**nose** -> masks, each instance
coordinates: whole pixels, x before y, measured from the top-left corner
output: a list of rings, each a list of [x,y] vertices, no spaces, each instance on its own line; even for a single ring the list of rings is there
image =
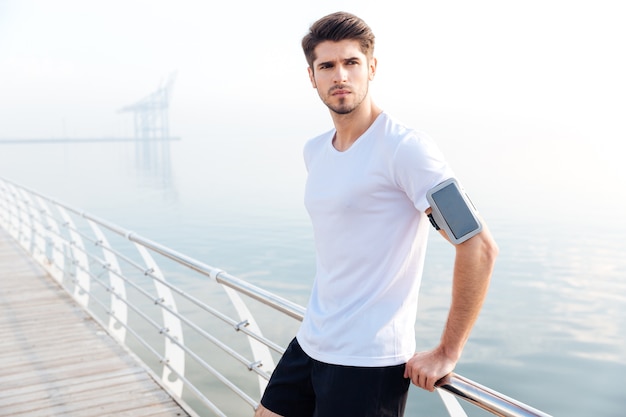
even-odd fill
[[[336,69],[334,76],[334,82],[337,83],[343,83],[347,80],[347,76],[348,72],[346,67],[343,65],[338,65],[337,64]]]

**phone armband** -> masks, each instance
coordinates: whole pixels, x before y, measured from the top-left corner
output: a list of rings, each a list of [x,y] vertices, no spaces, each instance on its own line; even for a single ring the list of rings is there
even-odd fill
[[[452,243],[457,244],[461,243],[478,234],[482,229],[482,225],[477,214],[477,211],[473,204],[456,179],[450,178],[428,191],[426,196],[432,210],[432,213],[428,216],[431,222],[436,229],[443,229]]]

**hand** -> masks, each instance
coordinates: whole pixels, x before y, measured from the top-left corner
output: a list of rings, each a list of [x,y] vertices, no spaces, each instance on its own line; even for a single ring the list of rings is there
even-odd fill
[[[446,356],[439,347],[430,351],[417,353],[406,363],[404,377],[411,379],[413,384],[430,392],[434,391],[436,382],[453,371],[457,361]]]

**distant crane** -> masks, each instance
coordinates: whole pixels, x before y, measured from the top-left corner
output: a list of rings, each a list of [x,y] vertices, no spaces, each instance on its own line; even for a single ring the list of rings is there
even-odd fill
[[[133,104],[122,108],[118,112],[134,112],[134,133],[135,139],[148,140],[157,140],[170,139],[168,110],[171,93],[176,76],[174,71],[165,82],[162,82],[158,89],[144,98]]]

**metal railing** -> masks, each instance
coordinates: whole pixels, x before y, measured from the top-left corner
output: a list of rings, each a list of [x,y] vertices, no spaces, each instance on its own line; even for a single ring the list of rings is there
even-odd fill
[[[7,230],[24,249],[28,251],[75,300],[119,342],[135,353],[153,373],[160,374],[160,384],[194,414],[251,415],[284,348],[305,314],[303,307],[227,273],[111,223],[0,177],[0,226]],[[550,417],[542,412],[456,374],[450,374],[437,383],[437,389],[451,417],[467,415],[455,398],[460,398],[497,416],[516,417]],[[271,339],[261,332],[260,322],[265,322],[264,331],[275,336]],[[207,277],[217,285],[208,285],[196,275]]]

